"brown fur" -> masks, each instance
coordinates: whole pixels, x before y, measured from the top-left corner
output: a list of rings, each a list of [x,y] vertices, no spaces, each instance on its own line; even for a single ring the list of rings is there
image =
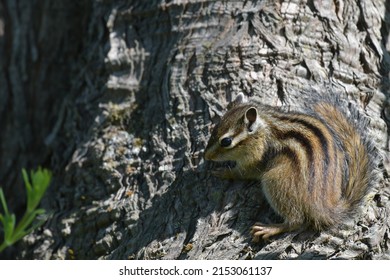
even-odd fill
[[[284,218],[284,223],[271,225],[255,224],[252,228],[252,233],[256,242],[261,237],[265,239],[280,233],[308,227],[319,230],[338,224],[360,203],[367,191],[372,171],[371,147],[359,128],[334,104],[324,101],[316,102],[308,113],[283,112],[278,109],[262,105],[240,102],[243,98],[238,98],[214,129],[205,152],[205,159],[213,161],[236,161],[235,168],[217,171],[213,174],[223,178],[257,180],[261,181],[265,196],[274,210]]]

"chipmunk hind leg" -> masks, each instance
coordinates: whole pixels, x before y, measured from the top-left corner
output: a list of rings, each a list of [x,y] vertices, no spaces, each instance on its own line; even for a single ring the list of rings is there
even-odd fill
[[[269,224],[255,223],[255,225],[251,227],[251,234],[253,237],[252,241],[254,242],[258,242],[261,240],[259,239],[267,240],[271,237],[280,234],[287,232],[290,232],[296,230],[301,227],[298,225],[292,225],[287,223],[273,224]]]

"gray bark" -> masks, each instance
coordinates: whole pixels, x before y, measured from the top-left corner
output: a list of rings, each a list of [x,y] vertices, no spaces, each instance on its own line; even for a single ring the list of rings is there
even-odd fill
[[[389,243],[390,184],[389,179],[389,139],[388,126],[390,119],[389,91],[390,9],[385,0],[325,1],[113,1],[57,1],[1,0],[0,5],[0,124],[2,131],[0,153],[0,183],[12,198],[16,211],[23,208],[20,167],[43,165],[54,170],[54,180],[41,206],[48,210],[47,221],[42,227],[26,237],[11,254],[15,257],[29,259],[310,259],[344,258],[349,259],[373,259],[390,258]],[[229,102],[239,91],[266,104],[299,109],[310,96],[302,93],[314,89],[322,92],[325,87],[336,91],[371,119],[369,132],[385,158],[378,165],[379,179],[360,212],[345,229],[318,233],[284,234],[268,243],[252,244],[248,229],[255,221],[270,222],[279,219],[268,207],[256,182],[234,182],[222,181],[209,175],[210,165],[203,160],[203,153],[212,125],[225,110]]]

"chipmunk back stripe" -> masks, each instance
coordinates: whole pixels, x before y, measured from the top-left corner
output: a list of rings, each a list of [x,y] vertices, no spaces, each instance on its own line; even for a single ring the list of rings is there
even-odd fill
[[[263,157],[259,163],[259,167],[262,172],[265,172],[273,168],[273,161],[277,156],[282,155],[286,156],[290,159],[289,160],[293,162],[294,166],[296,166],[299,171],[300,169],[300,165],[301,165],[297,155],[295,151],[289,147],[284,147],[280,150],[277,150],[277,149],[273,147],[269,147],[264,153]]]
[[[317,175],[326,178],[331,174],[338,172],[335,167],[334,157],[336,152],[335,149],[335,142],[334,135],[327,125],[320,119],[309,115],[295,114],[291,116],[280,116],[279,119],[285,121],[286,121],[292,125],[297,124],[301,125],[317,138],[321,148],[320,148],[323,154],[321,158],[321,162],[315,164],[318,170]],[[317,187],[321,188],[323,196],[329,190],[326,188],[333,188],[336,186],[330,186],[322,185]],[[327,182],[324,178],[322,182]],[[318,152],[318,148],[314,148]]]
[[[290,117],[292,116],[281,116],[280,119],[292,123],[298,123],[302,125],[308,129],[308,130],[312,131],[314,135],[318,138],[321,144],[323,153],[324,154],[326,163],[330,162],[329,161],[328,139],[325,136],[323,131],[317,126],[302,118],[298,118],[298,116]],[[318,120],[314,118],[313,117],[311,121],[319,122],[319,120]]]
[[[315,167],[314,150],[312,144],[312,143],[308,137],[302,133],[297,131],[291,130],[287,130],[289,131],[285,131],[279,135],[280,139],[285,141],[288,140],[293,140],[299,143],[304,149],[307,159],[308,172],[309,177],[308,188],[309,192],[312,192],[314,187],[314,177],[316,173]],[[295,167],[300,168],[299,164]]]

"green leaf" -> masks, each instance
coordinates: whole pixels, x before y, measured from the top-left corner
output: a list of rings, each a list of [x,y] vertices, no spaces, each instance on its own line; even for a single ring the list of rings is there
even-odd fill
[[[5,215],[8,215],[9,214],[8,209],[4,195],[2,188],[0,188],[0,199],[3,209],[5,213]]]
[[[43,224],[44,221],[38,221],[38,223],[34,223],[37,216],[45,213],[45,209],[36,209],[50,183],[52,176],[50,171],[39,167],[37,171],[31,171],[29,177],[26,170],[22,168],[22,174],[27,194],[27,207],[24,215],[15,228],[16,222],[15,214],[10,214],[8,208],[2,189],[0,187],[0,202],[4,211],[4,214],[0,214],[0,221],[3,225],[4,236],[4,240],[0,245],[0,252],[4,250],[8,246],[13,244],[38,227]]]
[[[8,215],[4,216],[3,225],[4,235],[4,239],[7,244],[12,244],[14,231],[15,229],[16,218],[14,214],[10,214],[12,215]]]
[[[26,186],[27,196],[27,211],[31,211],[37,207],[45,192],[50,183],[52,175],[50,171],[46,169],[39,168],[36,172],[32,171],[30,173],[30,178],[29,178],[25,169],[22,169],[23,177]]]

